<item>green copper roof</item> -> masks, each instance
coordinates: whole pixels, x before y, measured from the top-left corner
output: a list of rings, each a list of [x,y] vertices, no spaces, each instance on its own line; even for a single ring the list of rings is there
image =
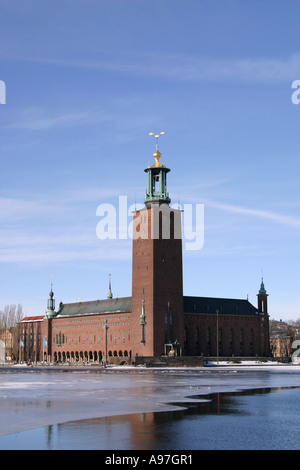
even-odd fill
[[[121,298],[109,299],[92,301],[71,303],[67,304],[61,304],[59,311],[57,313],[57,317],[71,316],[84,315],[101,314],[120,313],[126,313],[131,312],[131,297],[125,297]]]
[[[166,176],[169,171],[171,171],[158,161],[161,157],[161,154],[158,149],[158,145],[156,145],[156,150],[153,155],[155,162],[151,167],[149,163],[149,167],[144,170],[148,173],[148,187],[146,191],[145,203],[164,203],[169,204],[171,201],[168,194],[167,189],[167,178]],[[157,134],[155,137],[159,137]]]
[[[263,279],[262,280],[260,288],[259,293],[260,294],[266,295],[267,294],[266,290],[264,286]]]
[[[45,318],[52,318],[56,316],[54,294],[51,286],[51,290],[49,294],[49,298],[47,302],[47,310],[45,314]]]

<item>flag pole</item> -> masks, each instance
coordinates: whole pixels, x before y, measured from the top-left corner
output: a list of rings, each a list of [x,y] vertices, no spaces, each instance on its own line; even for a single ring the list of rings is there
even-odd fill
[[[217,316],[217,365],[219,365],[219,332],[218,323],[219,309],[216,310]]]

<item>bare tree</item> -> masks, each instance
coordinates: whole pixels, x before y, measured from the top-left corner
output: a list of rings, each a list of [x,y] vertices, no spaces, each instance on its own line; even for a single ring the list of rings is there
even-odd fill
[[[0,335],[1,339],[5,342],[6,350],[6,355],[12,359],[17,358],[18,344],[19,338],[17,324],[23,317],[22,305],[18,303],[18,306],[14,305],[6,305],[3,310],[0,310]]]
[[[0,330],[3,330],[10,329],[16,326],[16,325],[23,317],[22,305],[18,304],[18,306],[14,305],[6,305],[3,310],[0,310]]]

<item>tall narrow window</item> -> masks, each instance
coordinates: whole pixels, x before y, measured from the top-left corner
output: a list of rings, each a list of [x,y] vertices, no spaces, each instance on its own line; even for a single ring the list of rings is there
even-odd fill
[[[164,318],[164,332],[165,342],[167,345],[168,341],[168,314],[166,310],[165,309]]]
[[[169,316],[169,339],[172,343],[173,339],[173,314],[172,309],[170,309]]]
[[[186,356],[188,353],[188,330],[186,326],[184,329],[184,349]]]
[[[160,174],[156,175],[155,174],[154,181],[154,190],[155,192],[159,192],[160,190]]]
[[[254,346],[254,340],[253,329],[251,329],[250,332],[250,352],[251,356],[253,354]]]
[[[195,332],[195,354],[198,355],[199,355],[199,329],[200,328],[196,327]]]
[[[223,355],[221,354],[223,354],[222,348],[223,346],[222,335],[222,330],[223,329],[219,328],[218,335],[218,342],[219,354]]]
[[[233,329],[231,328],[229,332],[229,352],[231,356],[233,353]]]
[[[175,233],[174,226],[174,211],[171,211],[170,214],[170,240],[174,240],[174,231]]]
[[[243,329],[240,329],[240,353],[242,356],[243,352],[243,348],[244,344],[243,337],[244,336]]]
[[[207,354],[210,354],[211,352],[211,332],[210,328],[207,328],[206,337],[206,344]]]

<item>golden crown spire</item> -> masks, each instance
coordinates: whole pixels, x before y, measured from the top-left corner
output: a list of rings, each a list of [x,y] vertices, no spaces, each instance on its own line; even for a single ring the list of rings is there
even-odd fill
[[[158,149],[158,140],[160,136],[165,134],[164,130],[163,132],[162,130],[159,134],[155,134],[152,132],[149,133],[149,135],[154,136],[156,140],[156,150],[153,155],[154,159],[155,157],[155,162],[153,166],[154,167],[159,167],[163,166],[159,163],[159,160],[161,156],[161,154]]]

